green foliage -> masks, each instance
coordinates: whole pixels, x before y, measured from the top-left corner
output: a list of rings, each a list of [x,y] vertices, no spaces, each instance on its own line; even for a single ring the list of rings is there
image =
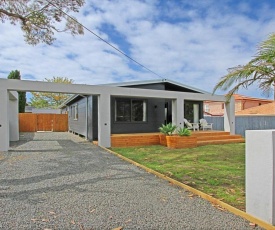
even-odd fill
[[[166,135],[172,135],[173,133],[176,129],[177,128],[176,125],[171,124],[173,123],[168,123],[167,125],[161,124],[163,125],[159,128],[160,132]]]
[[[239,144],[210,145],[187,149],[168,149],[165,147],[156,145],[154,146],[133,147],[123,148],[111,148],[116,152],[143,165],[197,189],[224,201],[237,208],[244,210],[245,208],[245,144]]]
[[[19,23],[24,34],[25,40],[28,44],[35,45],[41,42],[43,43],[50,44],[55,40],[54,35],[55,32],[70,32],[72,35],[83,34],[83,28],[74,18],[67,16],[67,14],[77,12],[79,11],[79,8],[83,6],[85,2],[84,0],[56,0],[46,1],[42,0],[38,1],[28,0],[7,0],[3,1],[0,1],[0,22],[5,23],[3,22],[8,21],[14,25]],[[61,26],[59,29],[57,25]]]
[[[10,72],[7,78],[10,79],[16,79],[21,80],[21,76],[20,71],[16,70],[14,70]]]
[[[19,105],[18,110],[19,113],[23,113],[25,112],[26,100],[26,92],[18,92],[18,107]]]
[[[66,100],[72,95],[69,94],[57,93],[37,92],[32,92],[32,97],[30,100],[30,105],[36,108],[57,108]],[[73,80],[65,77],[54,77],[51,79],[45,78],[45,81],[50,82],[56,83],[71,84],[73,83]]]
[[[240,65],[229,69],[229,73],[223,77],[219,81],[214,88],[213,93],[218,89],[225,90],[230,90],[227,94],[227,99],[229,100],[231,96],[241,88],[248,88],[251,84],[256,84],[261,91],[268,97],[273,90],[275,78],[275,34],[271,34],[266,41],[262,42],[258,47],[258,51],[253,59],[245,65],[241,66]],[[229,89],[234,84],[233,88]]]
[[[180,128],[177,130],[177,134],[180,136],[190,136],[191,135],[191,131],[186,128]]]
[[[26,92],[18,92],[18,107],[19,113],[23,113],[25,112],[26,100]],[[16,79],[21,80],[21,78],[20,71],[16,70],[13,71],[12,70],[8,76],[8,79]]]

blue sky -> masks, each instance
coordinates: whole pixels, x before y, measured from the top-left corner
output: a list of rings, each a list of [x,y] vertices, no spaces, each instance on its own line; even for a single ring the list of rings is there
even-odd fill
[[[252,1],[214,0],[197,0],[192,1],[168,0],[159,1],[155,0],[115,0],[111,1],[101,0],[86,0],[86,4],[79,13],[74,15],[80,22],[134,59],[164,78],[169,79],[211,92],[214,86],[221,77],[226,74],[228,68],[248,62],[256,52],[257,45],[271,33],[275,32],[275,2],[271,0]],[[24,80],[41,80],[55,76],[67,77],[80,84],[94,84],[159,79],[159,77],[138,66],[87,31],[83,36],[72,37],[69,33],[56,34],[56,41],[50,46],[42,44],[31,46],[25,43],[19,26],[12,26],[8,22],[0,24],[0,78],[6,78],[11,70],[19,69]],[[257,87],[252,87],[247,90],[242,90],[238,92],[249,96],[263,97]],[[219,90],[219,94],[226,93]]]

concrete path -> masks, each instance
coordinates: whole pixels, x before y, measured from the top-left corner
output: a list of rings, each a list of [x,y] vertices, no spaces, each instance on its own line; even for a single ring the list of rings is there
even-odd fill
[[[70,133],[23,133],[19,142],[14,142],[10,152],[0,153],[0,229],[79,229],[83,230],[94,229],[140,229],[144,230],[159,229],[250,229],[249,222],[228,212],[221,211],[214,207],[208,202],[197,197],[190,197],[188,192],[154,176],[132,165]]]

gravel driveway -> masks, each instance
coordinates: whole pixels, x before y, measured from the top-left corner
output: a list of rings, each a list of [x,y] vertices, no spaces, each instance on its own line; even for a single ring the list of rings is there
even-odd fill
[[[0,229],[79,229],[84,230],[93,229],[140,229],[144,230],[159,229],[250,229],[249,222],[228,212],[221,211],[214,207],[208,202],[197,197],[190,197],[188,192],[150,174],[122,160],[100,148],[70,133],[22,133],[20,137],[20,141],[12,143],[11,151],[0,154]]]

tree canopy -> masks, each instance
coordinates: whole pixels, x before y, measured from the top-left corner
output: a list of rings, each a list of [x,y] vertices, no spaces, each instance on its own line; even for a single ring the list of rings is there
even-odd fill
[[[214,88],[213,93],[218,89],[225,90],[229,90],[227,94],[228,99],[236,92],[241,88],[247,88],[253,84],[256,84],[263,93],[268,96],[274,91],[275,71],[275,33],[269,35],[268,39],[262,42],[257,48],[257,52],[254,58],[245,65],[240,65],[229,69],[228,75],[223,76]],[[230,89],[231,85],[233,87]]]
[[[23,113],[25,112],[26,100],[26,92],[18,92],[18,107],[19,113]],[[16,70],[10,72],[7,78],[10,79],[16,79],[21,80],[21,76],[20,71]]]
[[[32,92],[32,97],[30,100],[30,105],[36,108],[57,108],[66,100],[72,95],[69,94],[57,93],[37,92]],[[43,81],[58,83],[68,84],[72,84],[73,82],[73,80],[65,77],[54,77],[51,79],[45,78],[45,80]]]
[[[24,33],[25,40],[28,44],[35,45],[41,42],[42,43],[51,44],[55,40],[54,35],[55,32],[71,32],[72,35],[83,34],[83,27],[73,18],[67,14],[71,12],[78,12],[80,7],[85,3],[85,0],[15,0],[5,0],[0,2],[0,20],[3,24],[6,20],[7,21],[14,25],[19,23]],[[65,25],[61,22],[65,20]]]

